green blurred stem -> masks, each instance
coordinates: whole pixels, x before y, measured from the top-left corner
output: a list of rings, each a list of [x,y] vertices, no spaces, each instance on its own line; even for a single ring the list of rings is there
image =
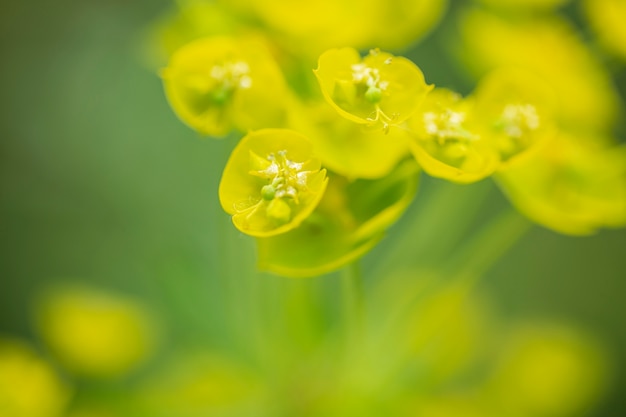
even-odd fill
[[[346,334],[349,340],[353,340],[359,337],[362,331],[364,316],[364,292],[362,271],[358,259],[344,269],[342,278],[343,294],[343,302],[346,330]]]
[[[451,260],[448,271],[459,279],[473,281],[478,279],[494,265],[530,228],[531,224],[527,219],[511,208],[507,208],[471,239]]]

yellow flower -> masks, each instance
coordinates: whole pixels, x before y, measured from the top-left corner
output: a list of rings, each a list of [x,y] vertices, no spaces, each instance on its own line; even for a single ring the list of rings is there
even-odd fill
[[[116,377],[124,374],[136,367],[152,353],[155,347],[156,335],[153,320],[142,306],[130,299],[115,294],[94,290],[96,289],[74,288],[59,288],[44,294],[37,305],[37,322],[42,338],[61,363],[71,371],[78,374],[99,377]]]
[[[497,404],[504,413],[500,412],[493,415],[504,415],[515,409],[518,416],[568,416],[581,415],[604,394],[609,368],[606,353],[595,340],[561,325],[527,324],[512,329],[495,362],[497,365],[483,389],[485,398],[497,399]]]
[[[182,121],[203,134],[215,136],[224,136],[234,128],[241,130],[257,129],[263,127],[279,127],[284,123],[286,87],[280,71],[262,42],[251,39],[242,40],[226,37],[211,37],[197,40],[185,45],[172,55],[168,66],[162,73],[166,95],[173,109]]]
[[[369,45],[377,45],[382,48],[396,50],[400,48],[405,48],[415,42],[435,26],[441,19],[447,10],[448,0],[388,0],[377,2],[379,7],[375,23],[366,28],[371,34]]]
[[[6,339],[0,339],[0,415],[4,417],[60,417],[66,406],[70,397],[70,390],[57,374],[52,366],[37,354],[26,344],[18,340]]]
[[[429,93],[419,111],[406,123],[413,137],[411,143],[411,149],[418,162],[426,172],[432,176],[441,178],[460,183],[467,183],[477,181],[490,175],[498,168],[499,157],[489,142],[482,135],[476,124],[473,103],[470,99],[463,99],[457,94],[447,89],[437,89]]]
[[[539,17],[535,14],[527,18],[506,18],[481,10],[472,10],[463,15],[460,26],[462,42],[458,45],[458,51],[472,70],[479,76],[501,67],[516,67],[531,71],[546,80],[555,92],[559,105],[555,116],[560,126],[570,130],[596,132],[608,132],[618,113],[619,99],[606,68],[597,60],[579,36],[575,28],[566,20],[553,15]]]
[[[389,126],[400,124],[414,113],[432,86],[426,85],[422,72],[414,63],[404,57],[396,57],[388,53],[373,50],[363,59],[353,47],[328,50],[320,56],[318,66],[315,73],[326,101],[345,118],[357,123],[382,126],[384,130],[388,130]]]
[[[585,13],[593,30],[595,31],[603,45],[618,56],[624,61],[626,61],[626,27],[624,24],[624,16],[626,16],[626,1],[622,0],[585,0],[583,3]]]
[[[323,195],[327,184],[326,171],[322,169],[319,160],[314,156],[311,142],[304,136],[294,131],[283,129],[264,129],[250,133],[244,137],[233,151],[223,173],[219,188],[220,203],[227,213],[232,215],[233,223],[240,231],[253,236],[270,236],[286,232],[298,226],[316,207]]]
[[[307,60],[314,60],[326,49],[340,45],[353,45],[357,47],[365,47],[369,45],[371,29],[377,24],[379,0],[318,0],[314,1],[294,0],[222,0],[221,3],[231,7],[235,5],[240,13],[251,14],[253,19],[261,22],[266,28],[267,32],[275,34],[276,43],[288,49],[297,56]]]
[[[493,72],[483,79],[472,95],[475,99],[475,109],[474,114],[480,125],[481,133],[497,150],[502,162],[501,169],[526,156],[551,137],[555,132],[553,116],[555,98],[551,87],[541,79],[526,71],[515,69],[501,69]]]
[[[497,174],[498,182],[518,210],[537,223],[559,232],[574,235],[584,235],[594,233],[599,227],[618,227],[626,225],[626,149],[606,147],[582,138],[570,136],[562,133],[523,162]]]

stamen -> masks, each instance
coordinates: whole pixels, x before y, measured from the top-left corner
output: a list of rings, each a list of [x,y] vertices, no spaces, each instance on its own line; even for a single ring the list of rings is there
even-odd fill
[[[508,104],[503,110],[500,123],[501,122],[504,132],[509,136],[513,138],[519,139],[523,136],[525,132],[532,131],[538,129],[540,125],[540,120],[535,107],[529,104]]]
[[[261,193],[264,200],[270,201],[276,199],[283,199],[287,198],[293,201],[294,203],[299,204],[299,194],[306,190],[308,177],[311,171],[303,171],[304,163],[288,160],[286,150],[282,150],[268,155],[265,159],[271,163],[264,170],[251,171],[250,174],[269,180],[267,184],[263,186]]]
[[[444,145],[447,140],[473,140],[478,138],[476,136],[469,132],[463,127],[466,117],[466,113],[454,111],[450,109],[446,109],[445,111],[439,113],[431,112],[424,113],[423,120],[425,129],[428,134],[435,137],[440,145]]]
[[[236,62],[229,62],[219,65],[214,65],[209,72],[210,77],[217,81],[218,85],[214,89],[212,95],[216,104],[223,104],[228,100],[236,89],[249,89],[252,85],[252,79],[249,74],[249,65],[241,60]]]

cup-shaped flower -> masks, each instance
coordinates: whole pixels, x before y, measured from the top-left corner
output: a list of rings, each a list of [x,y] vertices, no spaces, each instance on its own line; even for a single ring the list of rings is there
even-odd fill
[[[533,221],[561,233],[573,235],[585,235],[594,233],[599,227],[620,227],[626,225],[626,148],[611,148],[593,141],[561,133],[530,157],[504,171],[497,174],[496,179],[515,207]]]
[[[214,136],[224,136],[234,128],[241,130],[257,129],[263,127],[279,127],[284,122],[286,89],[283,77],[264,44],[256,39],[238,39],[227,37],[210,37],[197,40],[183,46],[172,55],[168,67],[161,71],[166,94],[171,106],[180,119],[188,125],[203,134]]]
[[[411,202],[417,189],[419,171],[415,162],[410,159],[401,163],[388,175],[380,179],[348,181],[345,177],[333,174],[330,179],[328,188],[318,207],[299,227],[287,233],[277,236],[257,239],[259,268],[287,277],[311,277],[334,271],[361,257],[374,247],[384,236],[386,229],[398,219]]]
[[[284,233],[296,227],[313,212],[323,195],[327,184],[326,170],[321,168],[320,161],[314,156],[312,143],[304,136],[294,131],[285,129],[264,129],[250,133],[244,137],[233,151],[224,170],[219,188],[219,196],[222,207],[227,213],[232,215],[234,225],[242,232],[252,236],[265,237]]]
[[[493,147],[498,151],[501,161],[501,169],[532,152],[536,147],[550,138],[555,132],[553,120],[553,113],[555,98],[551,86],[531,73],[523,70],[509,68],[494,71],[482,80],[473,94],[475,101],[475,117],[480,125],[482,135],[491,142]]]
[[[481,134],[476,124],[474,112],[473,101],[469,99],[462,99],[460,95],[446,89],[437,89],[429,93],[419,111],[407,123],[412,136],[411,149],[418,162],[426,172],[432,176],[441,178],[460,183],[468,183],[480,180],[492,174],[498,166],[499,160],[497,153],[490,144]]]
[[[485,8],[468,8],[459,21],[459,43],[456,49],[468,66],[479,76],[500,67],[518,67],[527,69],[539,75],[548,82],[558,98],[557,118],[560,125],[572,130],[599,131],[604,132],[616,120],[619,113],[620,100],[614,87],[606,67],[599,62],[579,35],[579,30],[567,20],[552,13],[499,13],[490,12]]]
[[[354,48],[329,49],[319,57],[318,67],[315,72],[325,99],[344,117],[355,122],[370,125],[381,125],[386,131],[390,125],[400,124],[413,114],[432,87],[426,84],[421,70],[411,61],[403,57],[396,57],[388,53],[374,50],[362,58]]]

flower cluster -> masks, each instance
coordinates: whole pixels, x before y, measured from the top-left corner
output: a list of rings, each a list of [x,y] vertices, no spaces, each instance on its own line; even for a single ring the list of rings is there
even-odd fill
[[[386,229],[400,217],[415,196],[420,170],[440,179],[465,184],[493,177],[518,210],[541,225],[569,234],[589,234],[600,228],[626,225],[626,163],[621,150],[607,142],[600,144],[571,133],[572,119],[579,126],[593,127],[598,121],[582,121],[574,104],[564,102],[563,88],[540,68],[529,68],[514,61],[496,65],[487,70],[472,93],[464,97],[454,91],[427,84],[422,70],[411,60],[374,48],[364,55],[353,47],[331,48],[320,54],[315,70],[304,52],[299,54],[270,36],[243,34],[201,37],[173,52],[162,75],[168,100],[181,120],[201,133],[217,137],[246,133],[233,150],[225,168],[219,188],[220,203],[240,231],[257,238],[259,267],[287,276],[311,276],[334,270],[369,251],[384,235]],[[304,22],[280,18],[276,27],[293,35]],[[280,9],[289,14],[289,4]],[[272,19],[259,11],[261,19]]]

